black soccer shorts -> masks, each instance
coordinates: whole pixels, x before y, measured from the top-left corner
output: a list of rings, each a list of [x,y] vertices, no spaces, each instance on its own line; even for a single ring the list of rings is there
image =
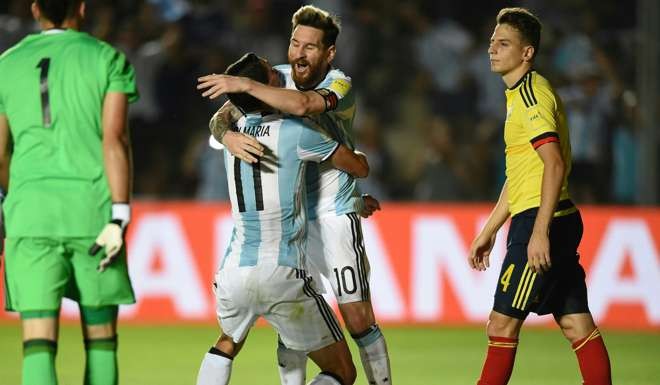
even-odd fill
[[[527,247],[533,228],[538,208],[532,208],[516,215],[512,219],[507,241],[507,253],[503,262],[495,295],[493,310],[518,319],[524,320],[530,312],[542,315],[551,313],[557,318],[566,314],[589,313],[584,269],[580,264],[577,249],[583,234],[583,225],[579,211],[553,219],[550,230],[550,239],[551,269],[543,274],[533,273],[527,263]]]

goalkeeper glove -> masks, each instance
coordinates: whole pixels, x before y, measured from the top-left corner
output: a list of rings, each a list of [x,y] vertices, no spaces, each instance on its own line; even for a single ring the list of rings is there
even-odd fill
[[[98,267],[98,271],[103,272],[110,264],[114,262],[123,246],[123,241],[124,232],[130,220],[130,205],[126,203],[113,203],[111,220],[102,230],[89,250],[89,254],[92,256],[96,255],[103,247],[106,255],[100,262]]]

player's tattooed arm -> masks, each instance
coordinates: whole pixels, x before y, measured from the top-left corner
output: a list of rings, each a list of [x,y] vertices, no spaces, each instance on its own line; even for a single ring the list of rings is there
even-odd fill
[[[240,111],[234,106],[230,102],[226,102],[214,115],[208,124],[212,135],[218,142],[223,144],[226,149],[234,156],[248,163],[253,163],[257,162],[257,158],[263,156],[263,146],[253,137],[249,135],[232,130],[238,120],[242,115]]]
[[[221,143],[225,134],[233,127],[240,117],[240,111],[234,106],[230,102],[226,102],[213,116],[209,122],[209,128],[214,138]]]

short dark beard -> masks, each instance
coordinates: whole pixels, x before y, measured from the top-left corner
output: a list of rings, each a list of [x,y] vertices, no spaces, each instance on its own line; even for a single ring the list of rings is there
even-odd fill
[[[294,66],[295,66],[295,62],[290,64],[292,68],[292,77],[297,89],[302,90],[310,90],[315,88],[324,78],[328,71],[329,71],[330,67],[328,65],[328,70],[324,71],[320,68],[323,66],[318,66],[318,70],[310,71],[310,75],[311,75],[306,83],[299,83],[296,78]]]

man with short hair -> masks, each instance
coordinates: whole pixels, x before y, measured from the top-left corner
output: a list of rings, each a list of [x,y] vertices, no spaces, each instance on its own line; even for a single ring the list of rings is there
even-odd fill
[[[391,384],[390,362],[384,337],[376,322],[370,298],[369,277],[369,265],[365,250],[360,220],[360,215],[365,217],[380,209],[378,201],[368,195],[360,196],[354,179],[346,173],[323,164],[307,168],[308,210],[310,225],[307,250],[312,264],[330,281],[346,326],[359,347],[360,355],[369,384]],[[314,6],[303,6],[292,16],[292,31],[288,53],[289,64],[275,67],[284,79],[285,89],[257,83],[246,78],[221,75],[210,75],[199,78],[198,89],[207,89],[202,95],[214,98],[224,93],[245,92],[261,100],[277,110],[299,116],[307,116],[319,123],[335,140],[354,149],[352,127],[355,110],[354,93],[350,78],[332,66],[336,51],[335,43],[341,27],[335,17]],[[214,138],[223,143],[230,152],[246,162],[255,162],[262,153],[262,147],[248,136],[229,130],[232,123],[231,105],[227,104],[220,109],[211,123]],[[304,352],[297,352],[281,344],[278,348],[278,360],[282,384],[304,384],[306,361]]]
[[[86,351],[85,384],[118,384],[116,328],[118,305],[134,303],[135,299],[127,271],[123,234],[130,219],[131,153],[127,124],[127,104],[138,98],[133,69],[124,56],[109,45],[78,31],[85,13],[85,4],[82,0],[34,1],[31,12],[44,32],[28,36],[0,57],[0,184],[8,191],[4,206],[6,229],[5,281],[7,310],[20,312],[23,334],[23,356],[22,385],[57,384],[55,365],[59,322],[58,318],[62,297],[67,297],[79,303]]]
[[[365,177],[368,172],[368,165],[364,156],[331,139],[312,120],[284,118],[257,99],[245,93],[229,93],[229,99],[244,115],[236,122],[239,131],[258,139],[266,153],[255,163],[249,165],[225,151],[225,161],[233,215],[235,223],[230,244],[215,279],[218,317],[223,333],[215,345],[204,357],[197,380],[197,385],[223,385],[229,382],[233,359],[240,350],[250,329],[258,317],[263,316],[277,331],[283,344],[298,351],[307,352],[322,371],[310,384],[352,384],[355,380],[355,368],[339,325],[331,309],[316,290],[316,283],[307,273],[307,257],[305,247],[307,225],[305,202],[305,167],[312,163],[326,163],[357,177]],[[279,76],[266,61],[253,54],[247,54],[227,68],[227,73],[251,78],[260,83],[278,85]]]
[[[584,271],[579,262],[578,248],[583,230],[580,213],[570,199],[567,181],[571,165],[571,153],[567,123],[562,103],[547,80],[532,68],[535,56],[539,52],[541,25],[538,19],[525,8],[505,8],[499,12],[495,29],[490,41],[489,52],[492,71],[500,74],[506,85],[507,113],[504,131],[507,177],[496,205],[483,228],[472,244],[468,261],[472,268],[482,271],[489,267],[489,256],[494,244],[497,231],[508,218],[512,215],[507,244],[507,253],[502,266],[487,329],[489,339],[487,355],[478,385],[506,385],[511,377],[521,326],[529,313],[552,314],[565,336],[571,343],[576,354],[585,385],[611,385],[610,363],[606,347],[589,311]]]

